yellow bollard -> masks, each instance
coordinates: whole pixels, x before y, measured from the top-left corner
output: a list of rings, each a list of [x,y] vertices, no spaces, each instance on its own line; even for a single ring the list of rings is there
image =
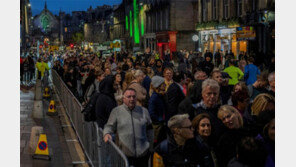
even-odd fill
[[[43,95],[43,97],[47,98],[50,97],[49,90],[49,88],[47,87],[45,87]]]
[[[55,104],[54,100],[51,100],[49,105],[47,115],[54,116],[52,115],[57,115],[56,109],[55,108]]]

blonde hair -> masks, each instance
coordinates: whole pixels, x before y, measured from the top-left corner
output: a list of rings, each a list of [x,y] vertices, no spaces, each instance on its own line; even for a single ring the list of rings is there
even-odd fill
[[[235,116],[237,116],[239,124],[239,127],[242,127],[243,125],[243,119],[241,115],[237,109],[232,106],[228,105],[224,105],[220,107],[217,115],[220,120],[222,120],[222,114],[225,113],[235,114]]]
[[[260,94],[255,98],[251,107],[252,115],[256,115],[258,116],[262,111],[266,110],[267,105],[271,102],[271,103],[275,103],[275,99],[272,95],[265,93],[261,93],[263,94]]]
[[[142,75],[144,75],[143,71],[139,70],[135,70],[134,77],[136,78]]]
[[[131,82],[135,79],[134,75],[132,71],[127,71],[129,72],[126,72],[123,84],[123,90],[125,90]]]

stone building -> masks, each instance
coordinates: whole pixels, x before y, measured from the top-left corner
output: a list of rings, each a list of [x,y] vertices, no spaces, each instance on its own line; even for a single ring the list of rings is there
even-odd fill
[[[122,49],[123,48],[126,48],[126,30],[128,25],[125,24],[125,12],[124,3],[119,4],[121,5],[115,7],[113,11],[113,24],[114,25],[110,26],[110,40],[112,41],[116,40],[120,40]]]
[[[35,40],[40,40],[38,41],[44,42],[44,40],[47,40],[55,44],[59,44],[59,30],[60,32],[59,24],[59,20],[58,16],[53,15],[47,8],[47,5],[45,1],[44,9],[41,12],[41,13],[35,16],[33,20],[33,24],[34,28],[33,29],[33,33]]]
[[[231,51],[233,52],[235,56],[242,52],[262,52],[266,53],[268,49],[274,48],[274,40],[272,33],[274,34],[274,0],[201,0],[197,0],[198,12],[198,17],[196,25],[196,29],[199,36],[198,41],[198,49],[204,53],[207,49],[213,53],[219,50],[225,53]],[[262,21],[265,16],[270,18]],[[273,42],[268,43],[267,41],[273,41]]]
[[[25,50],[31,46],[32,39],[30,37],[32,33],[33,28],[32,19],[32,14],[30,2],[29,0],[21,0],[20,3],[20,40],[20,45],[22,50]]]
[[[130,22],[131,18],[133,22],[128,24],[134,28],[129,29],[130,33],[130,37],[137,37],[136,30],[141,32],[137,35],[141,37],[138,44],[134,40],[134,44],[142,49],[150,48],[150,50],[157,50],[162,56],[165,50],[169,49],[172,53],[182,49],[193,50],[195,45],[192,40],[192,36],[196,33],[195,28],[195,24],[197,21],[196,12],[197,10],[194,4],[198,0],[145,0],[141,0],[137,3],[133,3],[133,0],[125,0],[126,5],[126,9],[125,13]],[[138,22],[138,25],[134,25],[135,22]]]

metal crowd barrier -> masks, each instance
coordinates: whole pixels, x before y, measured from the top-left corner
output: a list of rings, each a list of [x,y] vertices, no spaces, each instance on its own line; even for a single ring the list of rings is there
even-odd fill
[[[84,152],[88,161],[89,165],[96,167],[128,167],[128,161],[126,157],[119,148],[115,145],[113,141],[110,141],[106,143],[103,140],[103,132],[101,128],[98,128],[97,122],[85,122],[83,118],[83,114],[81,112],[83,108],[81,104],[69,89],[55,70],[52,70],[52,75],[53,83],[60,98],[73,127]]]

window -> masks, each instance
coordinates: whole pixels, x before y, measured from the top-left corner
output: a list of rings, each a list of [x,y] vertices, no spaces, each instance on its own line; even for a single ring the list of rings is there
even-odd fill
[[[228,14],[229,4],[228,0],[223,0],[223,18],[227,19],[229,17]]]
[[[242,0],[237,0],[237,15],[239,18],[242,14]]]
[[[165,29],[168,30],[169,28],[169,18],[170,20],[169,15],[169,8],[166,8],[166,10],[165,23],[166,23],[165,26],[166,24]]]
[[[207,4],[206,0],[202,0],[202,21],[206,22],[207,20]]]
[[[212,19],[215,20],[217,19],[217,0],[213,0],[212,3]]]

